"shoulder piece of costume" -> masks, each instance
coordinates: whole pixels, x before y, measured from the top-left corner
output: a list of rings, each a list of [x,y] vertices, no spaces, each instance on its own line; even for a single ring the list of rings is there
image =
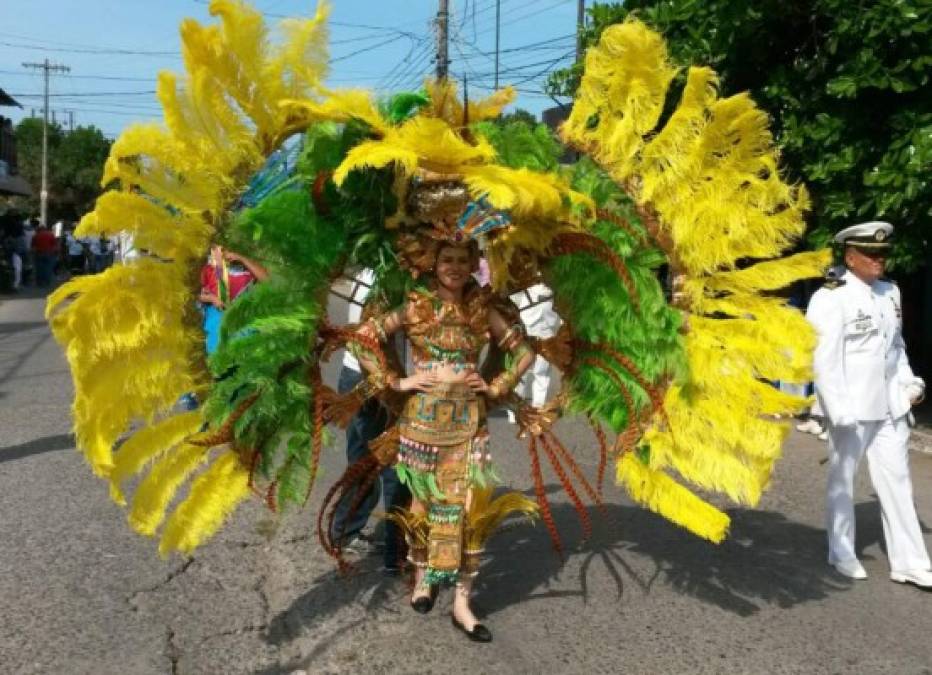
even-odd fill
[[[829,290],[834,290],[845,286],[846,282],[844,279],[839,278],[835,277],[831,277],[826,279],[822,286],[822,288]]]
[[[240,502],[255,494],[274,510],[304,505],[317,475],[328,422],[345,423],[367,395],[383,396],[388,377],[341,397],[321,381],[320,360],[348,342],[386,368],[379,330],[361,331],[331,324],[326,315],[328,291],[345,269],[373,269],[372,299],[382,308],[406,306],[404,320],[413,337],[429,338],[438,321],[463,322],[470,340],[488,339],[489,306],[517,326],[516,308],[502,297],[543,280],[563,321],[560,333],[539,349],[564,367],[562,392],[541,410],[504,397],[517,411],[527,442],[536,505],[519,496],[502,503],[476,492],[476,508],[499,514],[465,528],[465,548],[476,551],[509,510],[540,514],[559,547],[543,475],[549,464],[589,528],[582,497],[600,501],[608,462],[632,499],[702,537],[718,543],[726,535],[729,517],[686,486],[723,494],[739,504],[755,505],[768,481],[787,429],[785,418],[808,404],[768,386],[766,380],[807,381],[816,337],[802,315],[769,292],[819,275],[829,262],[829,250],[782,256],[803,233],[806,189],[783,181],[765,115],[746,94],[721,100],[712,69],[690,67],[679,102],[668,106],[675,66],[660,35],[634,19],[607,29],[587,54],[578,96],[560,137],[592,159],[561,168],[559,146],[547,129],[495,121],[515,94],[509,87],[481,101],[461,102],[452,82],[428,80],[423,90],[378,100],[367,91],[327,89],[326,2],[312,19],[290,21],[282,45],[270,44],[261,13],[240,0],[211,0],[216,25],[205,28],[188,19],[182,32],[186,75],[161,73],[157,84],[165,121],[131,126],[113,143],[102,182],[110,188],[82,220],[77,236],[130,234],[146,256],[67,283],[49,296],[47,310],[54,335],[65,349],[75,383],[74,424],[78,447],[119,504],[127,504],[122,485],[141,474],[130,504],[130,525],[145,536],[160,535],[159,551],[189,553],[212,536]],[[218,350],[206,360],[192,274],[215,242],[264,264],[270,277],[236,298],[223,314]],[[448,308],[418,287],[430,276],[440,247],[453,244],[479,254],[479,241],[489,264],[492,289],[470,287],[461,306]],[[600,464],[594,486],[551,428],[559,414],[585,415],[592,423]],[[398,427],[330,490],[337,495],[394,460],[399,444]],[[193,392],[202,405],[194,411],[178,411],[178,398]],[[674,300],[668,303],[657,271],[668,265]],[[466,416],[466,404],[451,390],[448,404]],[[442,525],[453,516],[440,508],[429,516]],[[514,335],[501,343],[507,347],[523,343]],[[190,484],[177,506],[173,496]]]

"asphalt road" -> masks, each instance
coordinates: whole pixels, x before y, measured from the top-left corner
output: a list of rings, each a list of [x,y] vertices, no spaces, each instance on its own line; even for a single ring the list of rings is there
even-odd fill
[[[563,562],[553,554],[543,526],[513,528],[494,539],[477,585],[476,606],[496,636],[492,645],[474,645],[450,627],[447,594],[426,618],[408,609],[406,581],[382,578],[376,558],[366,559],[349,579],[340,579],[310,533],[317,504],[276,521],[257,502],[242,506],[225,530],[190,559],[159,560],[154,542],[131,533],[120,508],[108,500],[106,484],[93,476],[75,449],[69,421],[71,386],[66,365],[42,318],[41,298],[2,297],[0,317],[0,673],[190,674],[195,673],[359,673],[932,673],[932,595],[889,582],[878,508],[863,470],[858,490],[859,548],[871,578],[855,583],[835,574],[825,562],[822,497],[825,446],[813,438],[792,432],[770,489],[757,510],[732,509],[732,536],[721,546],[707,544],[629,503],[618,488],[608,487],[609,503],[590,540],[582,543],[574,513],[552,484],[556,518],[570,551]],[[500,472],[514,489],[529,489],[528,454],[503,419],[491,420]],[[920,516],[932,524],[932,455],[914,454],[913,471]],[[584,426],[565,421],[558,432],[592,473],[596,455],[592,438]],[[342,449],[338,444],[327,456],[321,488],[341,470]]]

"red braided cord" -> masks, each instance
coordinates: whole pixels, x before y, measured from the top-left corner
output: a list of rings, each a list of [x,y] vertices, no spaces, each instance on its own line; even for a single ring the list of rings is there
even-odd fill
[[[233,440],[233,426],[248,410],[257,400],[261,392],[256,391],[252,394],[242,401],[217,430],[216,432],[207,436],[189,441],[190,444],[200,447],[213,447]]]
[[[306,504],[309,498],[316,479],[323,443],[323,429],[325,422],[323,418],[323,407],[322,386],[319,364],[311,369],[310,378],[312,387],[313,403],[313,423],[311,456],[309,467],[309,479],[304,504]]]
[[[552,252],[557,255],[581,252],[587,253],[597,258],[610,267],[623,282],[628,292],[630,301],[636,311],[640,311],[639,300],[631,276],[623,260],[600,239],[592,235],[580,232],[571,232],[556,236],[553,246]]]
[[[532,475],[534,482],[535,492],[542,519],[550,535],[554,548],[561,560],[563,559],[563,551],[561,542],[546,495],[536,443],[535,437],[530,435],[528,441],[528,447],[531,463]]]
[[[591,535],[592,531],[591,521],[588,512],[571,482],[557,456],[556,452],[550,443],[547,434],[540,435],[541,444],[555,472],[560,480],[564,490],[569,497],[579,517],[583,530],[583,535],[584,539],[588,539]]]
[[[641,245],[646,246],[652,245],[660,249],[659,244],[653,240],[653,237],[638,230],[627,220],[604,209],[597,209],[596,214],[597,218],[610,222],[626,232],[636,239]]]
[[[329,489],[318,512],[317,527],[319,540],[326,553],[334,558],[338,557],[338,552],[332,544],[331,532],[336,509],[343,496],[353,485],[365,479],[373,469],[380,470],[377,459],[371,454],[367,454],[348,467],[337,481]],[[327,517],[327,529],[324,531],[324,521]],[[331,505],[335,496],[339,498]]]
[[[630,358],[608,343],[588,343],[584,341],[578,341],[578,345],[584,349],[591,349],[597,351],[606,353],[618,362],[645,391],[648,395],[652,403],[654,409],[658,409],[662,408],[663,402],[664,390],[650,383]]]
[[[632,397],[626,385],[619,375],[610,368],[607,364],[593,356],[588,356],[581,359],[581,365],[590,365],[599,369],[615,383],[625,400],[629,410],[628,423],[616,440],[616,446],[619,444],[622,438],[627,439],[634,438],[630,442],[632,443],[637,440],[641,433],[639,421]],[[623,449],[628,449],[625,445]]]
[[[573,456],[552,430],[549,430],[546,434],[556,450],[562,461],[568,465],[571,471],[581,485],[586,494],[602,509],[604,508],[601,497],[593,488]]]
[[[598,503],[602,504],[604,477],[607,465],[608,455],[608,445],[606,436],[603,428],[594,417],[589,416],[588,420],[598,440],[600,453],[597,477],[597,485]]]

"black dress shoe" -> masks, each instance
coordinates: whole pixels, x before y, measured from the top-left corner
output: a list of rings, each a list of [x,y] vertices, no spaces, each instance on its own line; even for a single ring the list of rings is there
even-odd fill
[[[487,643],[492,641],[492,632],[482,624],[477,622],[473,627],[472,630],[467,630],[464,625],[457,620],[456,617],[451,615],[452,622],[455,627],[464,633],[471,641]]]

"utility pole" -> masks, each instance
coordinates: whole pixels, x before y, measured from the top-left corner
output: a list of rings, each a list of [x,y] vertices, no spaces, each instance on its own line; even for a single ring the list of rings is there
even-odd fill
[[[498,91],[499,85],[499,63],[500,41],[500,18],[501,0],[496,0],[496,15],[495,19],[496,23],[495,34],[495,55],[494,64],[495,68],[494,79],[494,89]]]
[[[578,0],[577,23],[577,34],[576,57],[576,63],[580,62],[582,58],[583,48],[583,33],[585,26],[585,0]]]
[[[47,225],[48,175],[48,126],[49,104],[49,81],[51,72],[70,72],[70,68],[60,64],[51,64],[47,58],[43,63],[22,63],[24,68],[43,69],[44,79],[43,133],[42,140],[42,181],[40,197],[40,221],[41,225]]]
[[[438,81],[447,79],[449,61],[448,60],[448,25],[449,19],[448,4],[448,0],[440,0],[437,18],[438,28],[437,72]]]

